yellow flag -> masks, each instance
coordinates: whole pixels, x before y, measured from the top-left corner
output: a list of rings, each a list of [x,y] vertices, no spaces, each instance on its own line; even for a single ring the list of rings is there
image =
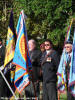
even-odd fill
[[[5,67],[11,62],[14,56],[15,46],[15,33],[14,24],[13,17],[13,13],[11,12],[9,25],[8,28],[7,38],[6,45],[5,57],[4,66]]]

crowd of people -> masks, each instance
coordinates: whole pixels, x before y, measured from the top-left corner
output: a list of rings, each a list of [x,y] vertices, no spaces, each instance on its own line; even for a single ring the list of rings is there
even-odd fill
[[[26,97],[35,97],[35,96],[39,98],[36,100],[40,100],[39,96],[40,94],[40,81],[42,81],[43,85],[43,100],[58,100],[58,94],[57,90],[58,92],[57,83],[57,72],[59,65],[60,60],[60,56],[56,50],[54,50],[52,41],[48,39],[47,39],[41,44],[40,45],[40,51],[37,47],[37,44],[35,40],[33,39],[32,39],[28,41],[29,49],[30,57],[32,65],[32,71],[29,76],[30,83],[25,89],[25,93]],[[6,88],[4,87],[7,87],[5,82],[4,79],[3,80],[1,73],[0,76],[0,98],[3,97],[8,96],[4,94],[7,94],[5,93],[4,93]],[[0,39],[0,67],[1,65],[0,69],[3,73],[3,69],[1,68],[4,62],[4,54],[5,50],[2,44],[2,39]],[[71,58],[72,48],[72,42],[70,41],[66,41],[65,46],[66,54],[67,52],[70,56]],[[73,100],[75,99],[67,88],[67,100]],[[68,64],[66,64],[66,76],[68,76],[70,68],[70,64],[71,60],[70,59]],[[68,77],[66,77],[67,81],[67,86],[68,84]],[[31,98],[30,100],[32,100]]]

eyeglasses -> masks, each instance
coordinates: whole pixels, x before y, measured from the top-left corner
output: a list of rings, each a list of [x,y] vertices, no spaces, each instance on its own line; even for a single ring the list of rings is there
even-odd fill
[[[50,46],[50,44],[45,44],[45,46]]]
[[[70,48],[70,46],[65,46],[65,48]]]

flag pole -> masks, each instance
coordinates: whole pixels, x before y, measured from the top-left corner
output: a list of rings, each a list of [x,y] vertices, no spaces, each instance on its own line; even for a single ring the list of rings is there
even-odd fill
[[[15,98],[17,100],[17,99],[13,91],[5,77],[0,68],[0,72],[2,76],[5,81],[11,92]]]

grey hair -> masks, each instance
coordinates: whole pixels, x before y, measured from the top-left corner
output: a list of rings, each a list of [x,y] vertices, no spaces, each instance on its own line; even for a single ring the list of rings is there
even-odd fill
[[[32,42],[36,47],[36,41],[33,39],[31,39],[27,42],[29,43]]]

